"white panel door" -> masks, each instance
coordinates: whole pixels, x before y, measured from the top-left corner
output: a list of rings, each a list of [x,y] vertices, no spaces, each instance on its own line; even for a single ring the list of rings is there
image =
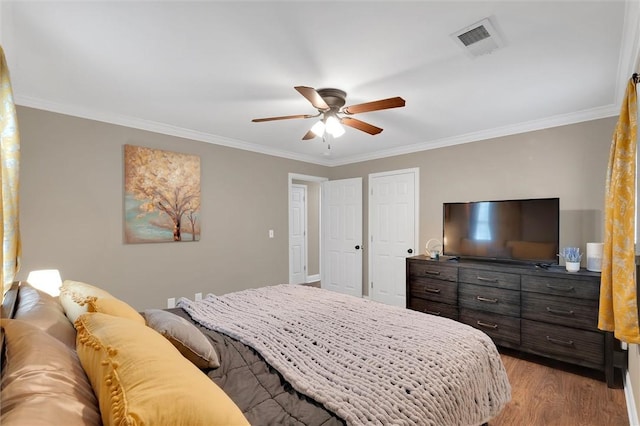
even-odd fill
[[[370,247],[369,270],[369,285],[371,299],[388,304],[406,307],[406,257],[415,255],[417,246],[416,201],[417,170],[370,175],[369,183],[370,188],[369,201],[369,231]]]
[[[291,184],[291,194],[290,204],[289,221],[290,265],[289,284],[295,284],[306,283],[307,279],[307,273],[306,224],[306,191],[307,187],[304,185]]]
[[[323,263],[323,272],[321,280],[321,287],[331,290],[360,297],[362,297],[362,178],[357,178],[323,182],[323,217],[322,222],[324,246]]]

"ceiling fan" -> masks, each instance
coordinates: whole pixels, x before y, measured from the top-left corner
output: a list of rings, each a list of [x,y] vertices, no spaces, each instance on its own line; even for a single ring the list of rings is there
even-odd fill
[[[318,110],[318,114],[306,114],[282,116],[252,119],[252,122],[260,122],[291,119],[302,119],[322,117],[303,137],[302,140],[309,140],[318,137],[323,137],[326,132],[334,137],[338,137],[345,133],[343,125],[374,135],[381,133],[383,129],[349,116],[356,114],[405,106],[405,100],[400,97],[389,98],[345,107],[346,99],[346,92],[338,89],[332,88],[315,89],[311,87],[299,86],[294,88],[303,96]]]

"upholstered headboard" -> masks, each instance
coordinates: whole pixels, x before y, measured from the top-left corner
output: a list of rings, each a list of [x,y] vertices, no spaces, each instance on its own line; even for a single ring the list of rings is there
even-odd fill
[[[13,318],[13,316],[17,307],[19,292],[19,284],[21,283],[17,282],[13,282],[10,288],[5,294],[3,300],[0,314],[0,318]],[[0,365],[4,364],[5,349],[4,344],[4,329],[0,326]]]
[[[2,304],[1,318],[12,318],[15,312],[17,306],[18,298],[18,291],[20,282],[16,281],[17,282],[13,282],[9,290],[5,293]]]

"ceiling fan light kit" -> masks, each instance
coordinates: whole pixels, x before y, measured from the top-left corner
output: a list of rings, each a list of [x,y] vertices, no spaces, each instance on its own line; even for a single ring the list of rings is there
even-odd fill
[[[341,136],[346,132],[340,121],[336,116],[325,113],[325,118],[317,122],[312,126],[310,131],[317,137],[324,137],[325,132],[331,135],[332,137],[337,138]]]
[[[325,129],[325,123],[321,120],[314,124],[311,129],[311,133],[312,131],[316,137],[321,137],[324,135]]]
[[[326,119],[325,130],[326,128],[327,133],[331,134],[335,138],[342,136],[345,132],[343,127],[337,117],[333,115],[329,115]]]
[[[318,137],[323,137],[327,133],[335,138],[342,136],[345,132],[344,125],[372,135],[380,134],[383,129],[357,119],[346,116],[362,113],[405,106],[405,100],[400,97],[391,98],[344,107],[346,100],[346,92],[339,89],[331,88],[316,89],[305,86],[296,86],[295,89],[311,103],[318,111],[316,115],[306,114],[272,117],[253,119],[252,122],[260,122],[291,119],[318,117],[322,116],[321,120],[314,124],[310,130],[303,136],[302,140],[308,140]]]

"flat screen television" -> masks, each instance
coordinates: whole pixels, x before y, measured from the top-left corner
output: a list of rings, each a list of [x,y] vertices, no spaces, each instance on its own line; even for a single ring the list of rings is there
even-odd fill
[[[558,262],[557,255],[559,248],[559,198],[534,199],[443,203],[443,255],[465,258],[532,263],[554,264]]]

